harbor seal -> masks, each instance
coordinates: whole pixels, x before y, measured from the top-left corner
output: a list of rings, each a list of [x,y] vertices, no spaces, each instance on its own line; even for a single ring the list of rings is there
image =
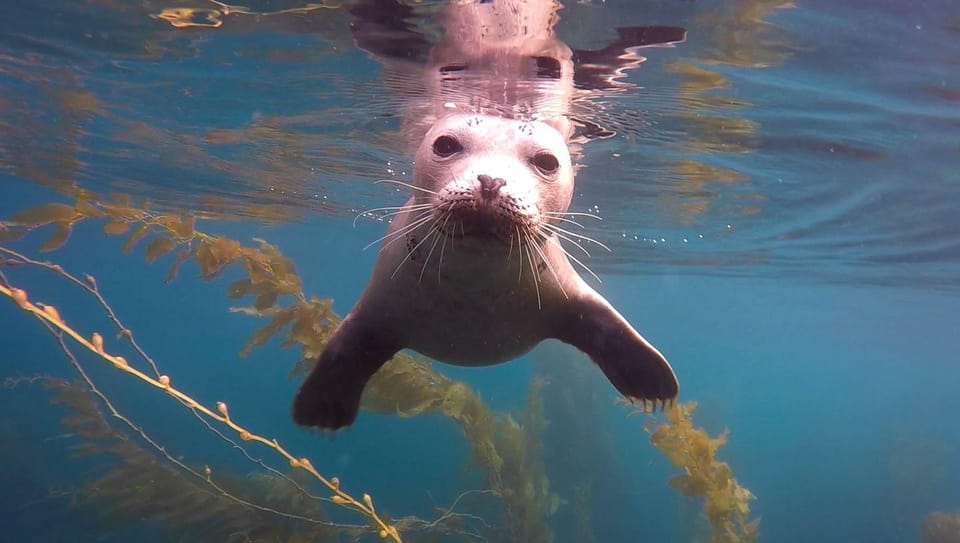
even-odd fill
[[[574,52],[553,35],[557,4],[551,1],[513,1],[450,5],[444,15],[445,37],[420,54],[421,37],[384,40],[400,21],[383,5],[371,11],[377,17],[360,21],[357,42],[389,63],[391,59],[409,65],[422,56],[425,92],[414,93],[403,128],[416,147],[410,200],[396,213],[385,236],[371,277],[360,299],[336,329],[315,366],[298,391],[293,404],[293,419],[300,425],[334,430],[354,423],[365,384],[384,363],[404,348],[446,363],[481,367],[517,358],[548,338],[560,339],[587,354],[625,398],[658,405],[676,398],[679,383],[667,359],[637,332],[611,304],[580,277],[559,239],[571,239],[562,227],[573,195],[575,170],[569,147],[574,127],[567,110],[574,88]]]

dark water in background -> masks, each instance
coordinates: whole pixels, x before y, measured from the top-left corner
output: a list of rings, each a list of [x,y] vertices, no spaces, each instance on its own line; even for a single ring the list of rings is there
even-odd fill
[[[604,280],[599,289],[669,357],[681,381],[682,397],[699,401],[696,420],[714,433],[730,427],[731,439],[719,454],[757,498],[752,510],[763,518],[761,541],[920,541],[920,525],[929,512],[960,511],[960,365],[960,317],[960,5],[954,2],[615,2],[567,5],[557,32],[573,47],[603,47],[617,25],[665,24],[686,27],[689,39],[675,48],[644,51],[649,60],[627,76],[632,87],[602,100],[604,119],[619,135],[585,145],[573,209],[603,216],[588,232],[614,249],[588,261]],[[245,241],[264,237],[295,261],[307,293],[331,298],[344,314],[362,290],[376,253],[359,249],[382,234],[382,221],[352,218],[362,209],[403,203],[403,196],[370,180],[391,177],[409,181],[409,161],[390,140],[398,104],[381,83],[379,65],[352,45],[343,9],[270,16],[230,14],[219,29],[175,28],[148,15],[177,4],[154,1],[131,4],[99,0],[88,3],[6,1],[0,25],[0,218],[41,202],[70,202],[76,188],[149,198],[155,208],[208,214],[200,229]],[[235,419],[299,452],[358,494],[369,490],[383,511],[427,517],[483,481],[456,426],[438,415],[406,419],[362,413],[355,427],[330,439],[299,431],[288,418],[288,406],[297,382],[286,377],[298,354],[273,344],[241,359],[235,354],[261,321],[231,312],[223,290],[234,275],[204,283],[188,263],[177,280],[164,286],[168,259],[149,266],[94,224],[80,224],[65,247],[46,256],[76,273],[93,273],[113,306],[177,385],[205,403],[226,400]],[[696,502],[678,496],[665,483],[676,471],[648,442],[640,417],[628,418],[600,373],[550,368],[556,351],[538,350],[520,362],[482,369],[438,368],[472,386],[496,410],[520,410],[535,373],[554,379],[546,394],[545,464],[552,484],[566,501],[553,518],[557,541],[569,541],[571,459],[594,458],[573,466],[593,474],[592,529],[597,541],[688,541],[702,522]],[[68,457],[69,442],[41,387],[22,385],[0,393],[0,533],[9,541],[169,540],[156,524],[133,525],[107,537],[64,496],[96,471],[97,462]],[[254,467],[205,432],[168,399],[89,357],[84,362],[104,389],[174,454],[221,471],[249,472]],[[11,303],[2,302],[1,375],[75,376],[54,342]],[[7,276],[87,330],[109,330],[100,313],[71,286],[35,271],[14,269]],[[6,245],[36,255],[43,233]],[[563,408],[558,391],[572,390],[583,409]],[[295,8],[295,2],[256,2],[253,11]]]

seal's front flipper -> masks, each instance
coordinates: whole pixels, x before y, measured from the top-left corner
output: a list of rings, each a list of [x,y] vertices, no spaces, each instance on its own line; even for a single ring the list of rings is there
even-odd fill
[[[570,299],[566,309],[554,325],[554,337],[576,347],[589,356],[601,369],[616,389],[630,399],[664,403],[675,398],[678,393],[678,382],[673,370],[663,355],[643,338],[604,298],[585,285],[579,295]]]
[[[357,0],[347,5],[347,9],[356,19],[351,25],[351,30],[358,47],[383,60],[401,61],[422,64],[429,59],[431,44],[424,35],[416,30],[416,20],[417,14],[414,8],[397,0]]]
[[[298,425],[334,430],[351,425],[356,418],[363,389],[371,376],[402,347],[396,343],[387,339],[377,327],[348,316],[334,333],[316,365],[298,391],[293,404],[293,419]]]
[[[616,28],[618,37],[614,42],[599,50],[574,50],[573,59],[575,66],[575,84],[577,88],[593,90],[616,88],[623,85],[616,81],[625,76],[624,71],[636,67],[643,62],[644,58],[632,52],[633,49],[653,47],[668,47],[686,41],[686,30],[680,27],[664,26],[645,26]]]

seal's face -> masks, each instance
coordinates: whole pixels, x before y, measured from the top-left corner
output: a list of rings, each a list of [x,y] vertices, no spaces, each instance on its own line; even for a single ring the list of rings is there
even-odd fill
[[[544,225],[557,223],[570,204],[573,187],[573,172],[570,156],[564,139],[556,129],[544,122],[516,120],[484,115],[455,114],[439,120],[428,132],[417,151],[414,174],[417,190],[416,203],[427,203],[439,230],[449,236],[465,236],[497,239],[509,245],[517,238],[540,239],[544,237]]]

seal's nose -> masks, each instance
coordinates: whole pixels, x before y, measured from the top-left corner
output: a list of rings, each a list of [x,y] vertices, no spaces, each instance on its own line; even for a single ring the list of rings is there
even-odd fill
[[[480,174],[477,178],[480,183],[482,196],[486,198],[491,198],[497,194],[502,186],[507,183],[501,178],[492,178],[490,175]]]

